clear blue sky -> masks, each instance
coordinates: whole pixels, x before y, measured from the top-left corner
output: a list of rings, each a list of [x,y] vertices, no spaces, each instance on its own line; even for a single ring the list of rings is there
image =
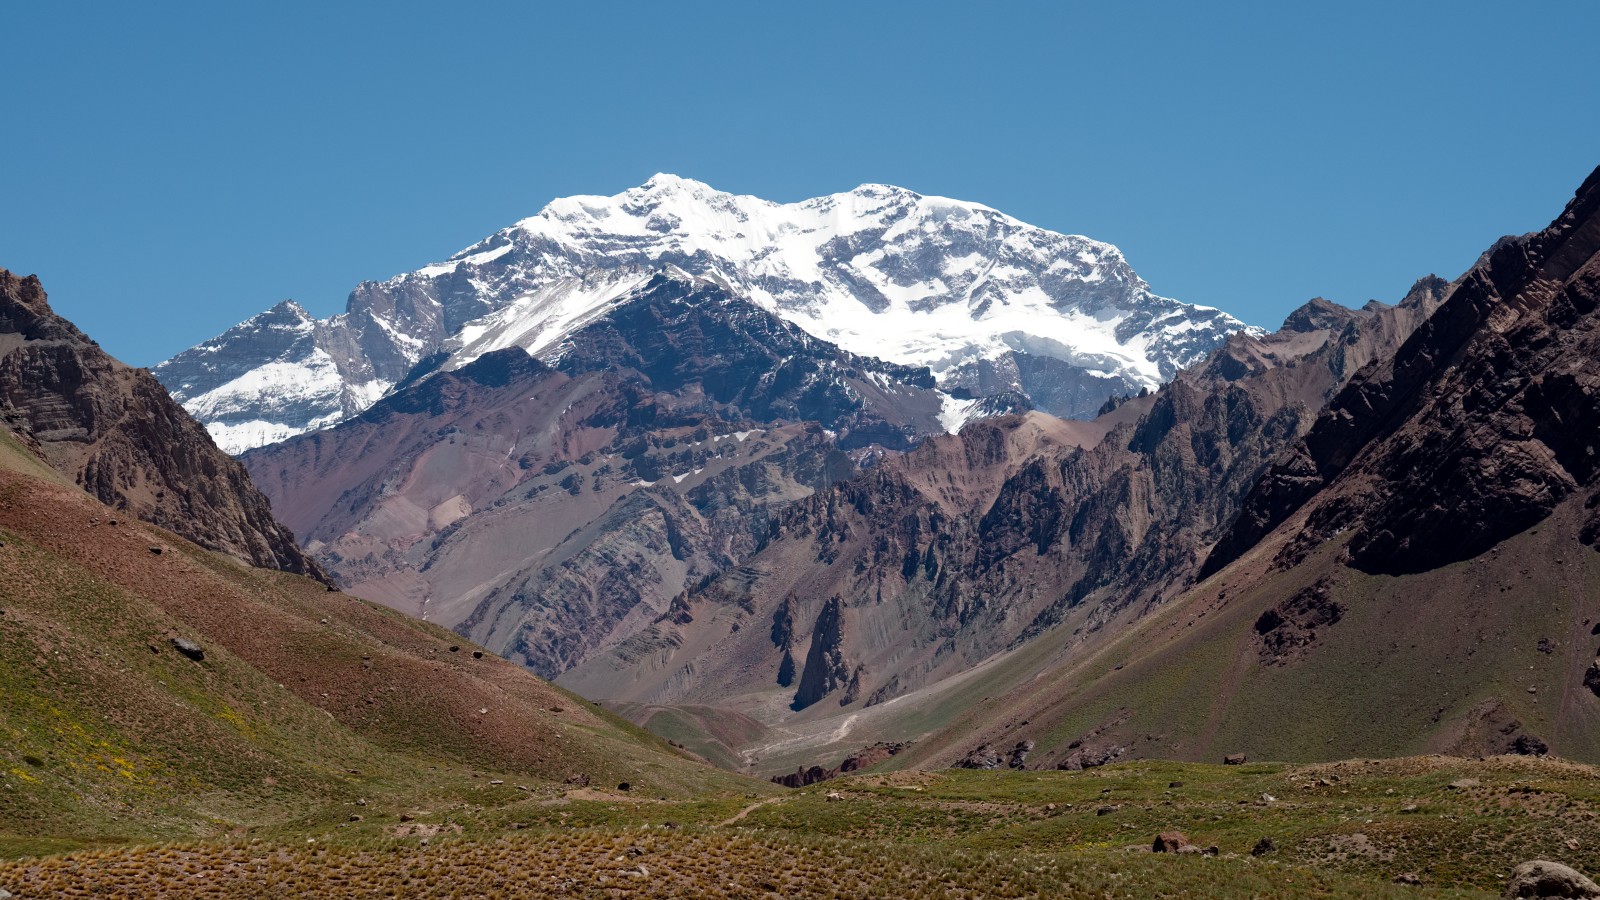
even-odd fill
[[[662,170],[785,202],[876,181],[985,203],[1038,225],[1114,242],[1159,293],[1220,307],[1265,326],[1314,294],[1348,304],[1397,299],[1419,274],[1457,275],[1498,235],[1543,227],[1600,159],[1594,59],[1600,3],[1064,3],[920,3],[14,3],[3,16],[0,267],[41,274],[56,306],[129,363],[148,365],[292,296],[320,316],[341,310],[351,287],[438,260],[566,194],[619,192]]]

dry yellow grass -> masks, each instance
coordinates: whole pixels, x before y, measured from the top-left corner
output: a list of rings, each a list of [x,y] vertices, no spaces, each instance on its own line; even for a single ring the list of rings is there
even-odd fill
[[[245,897],[404,898],[622,897],[633,898],[985,898],[1044,898],[1170,897],[1175,898],[1477,896],[1469,893],[1417,890],[1245,859],[1155,856],[1114,849],[1069,854],[1001,853],[806,839],[725,831],[681,831],[647,828],[535,833],[491,842],[394,843],[379,847],[232,845],[92,851],[0,866],[0,885],[25,898],[165,898],[187,900]]]

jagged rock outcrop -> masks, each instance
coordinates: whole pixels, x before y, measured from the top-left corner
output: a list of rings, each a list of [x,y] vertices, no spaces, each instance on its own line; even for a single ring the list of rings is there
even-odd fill
[[[298,547],[291,533],[274,519],[269,503],[253,486],[244,468],[219,450],[201,426],[173,400],[149,372],[124,366],[51,308],[39,280],[0,270],[0,419],[44,459],[106,505],[172,531],[208,549],[221,551],[256,566],[280,569],[326,580],[321,568]]]
[[[1333,596],[1332,579],[1323,578],[1261,614],[1255,622],[1254,629],[1258,639],[1261,659],[1266,664],[1283,664],[1306,650],[1317,641],[1317,631],[1337,624],[1346,610]]]
[[[1600,471],[1593,435],[1600,431],[1600,341],[1592,327],[1600,300],[1600,173],[1588,178],[1559,218],[1545,231],[1497,242],[1459,282],[1447,302],[1394,353],[1361,372],[1324,410],[1309,433],[1283,457],[1252,492],[1239,518],[1206,567],[1218,571],[1338,479],[1348,487],[1322,499],[1303,533],[1278,555],[1279,565],[1291,565],[1321,542],[1349,530],[1350,564],[1367,571],[1390,574],[1419,572],[1473,556],[1542,520],[1568,496],[1591,487]]]
[[[798,712],[848,683],[851,669],[843,651],[844,633],[844,620],[842,606],[839,597],[833,597],[823,605],[812,628],[810,645],[792,705]]]
[[[983,744],[974,748],[964,755],[953,764],[953,768],[983,770],[994,770],[1000,768],[1002,761],[1002,757],[999,751],[987,744]]]
[[[902,752],[909,745],[904,742],[880,742],[852,753],[845,757],[837,767],[825,769],[821,766],[799,767],[795,772],[774,776],[769,780],[773,783],[792,788],[804,787],[857,771],[865,770]]]

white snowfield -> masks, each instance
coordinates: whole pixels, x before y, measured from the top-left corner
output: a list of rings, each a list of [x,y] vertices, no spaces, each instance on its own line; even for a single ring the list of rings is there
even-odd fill
[[[315,339],[249,363],[259,317],[158,367],[156,373],[231,453],[338,421],[372,404],[415,363],[442,349],[450,354],[442,368],[456,368],[487,352],[516,346],[547,359],[558,354],[562,339],[621,303],[655,272],[669,266],[716,281],[812,334],[861,355],[929,368],[945,384],[973,364],[1015,352],[1055,358],[1128,387],[1156,387],[1178,369],[1199,359],[1243,324],[1223,312],[1156,296],[1112,245],[1030,226],[986,206],[871,183],[843,193],[787,204],[720,192],[702,183],[666,174],[618,195],[566,197],[442,262],[356,290],[342,316],[305,324]],[[244,369],[224,373],[213,361],[220,353]],[[944,421],[958,428],[962,407],[951,403]]]

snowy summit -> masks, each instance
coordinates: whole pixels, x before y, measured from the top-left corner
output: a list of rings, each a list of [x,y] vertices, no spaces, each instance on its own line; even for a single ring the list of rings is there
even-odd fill
[[[234,453],[333,423],[364,410],[424,359],[446,369],[496,349],[517,345],[540,357],[559,356],[563,339],[619,302],[657,271],[670,266],[718,282],[812,334],[853,353],[931,369],[942,387],[966,399],[1015,390],[1056,415],[1090,416],[1107,395],[1158,385],[1245,326],[1226,313],[1157,296],[1111,244],[1033,227],[986,206],[877,184],[790,204],[721,192],[699,182],[663,174],[619,195],[567,197],[439,263],[354,290],[343,314],[317,321],[293,303],[285,303],[159,365],[154,372],[225,448]]]

